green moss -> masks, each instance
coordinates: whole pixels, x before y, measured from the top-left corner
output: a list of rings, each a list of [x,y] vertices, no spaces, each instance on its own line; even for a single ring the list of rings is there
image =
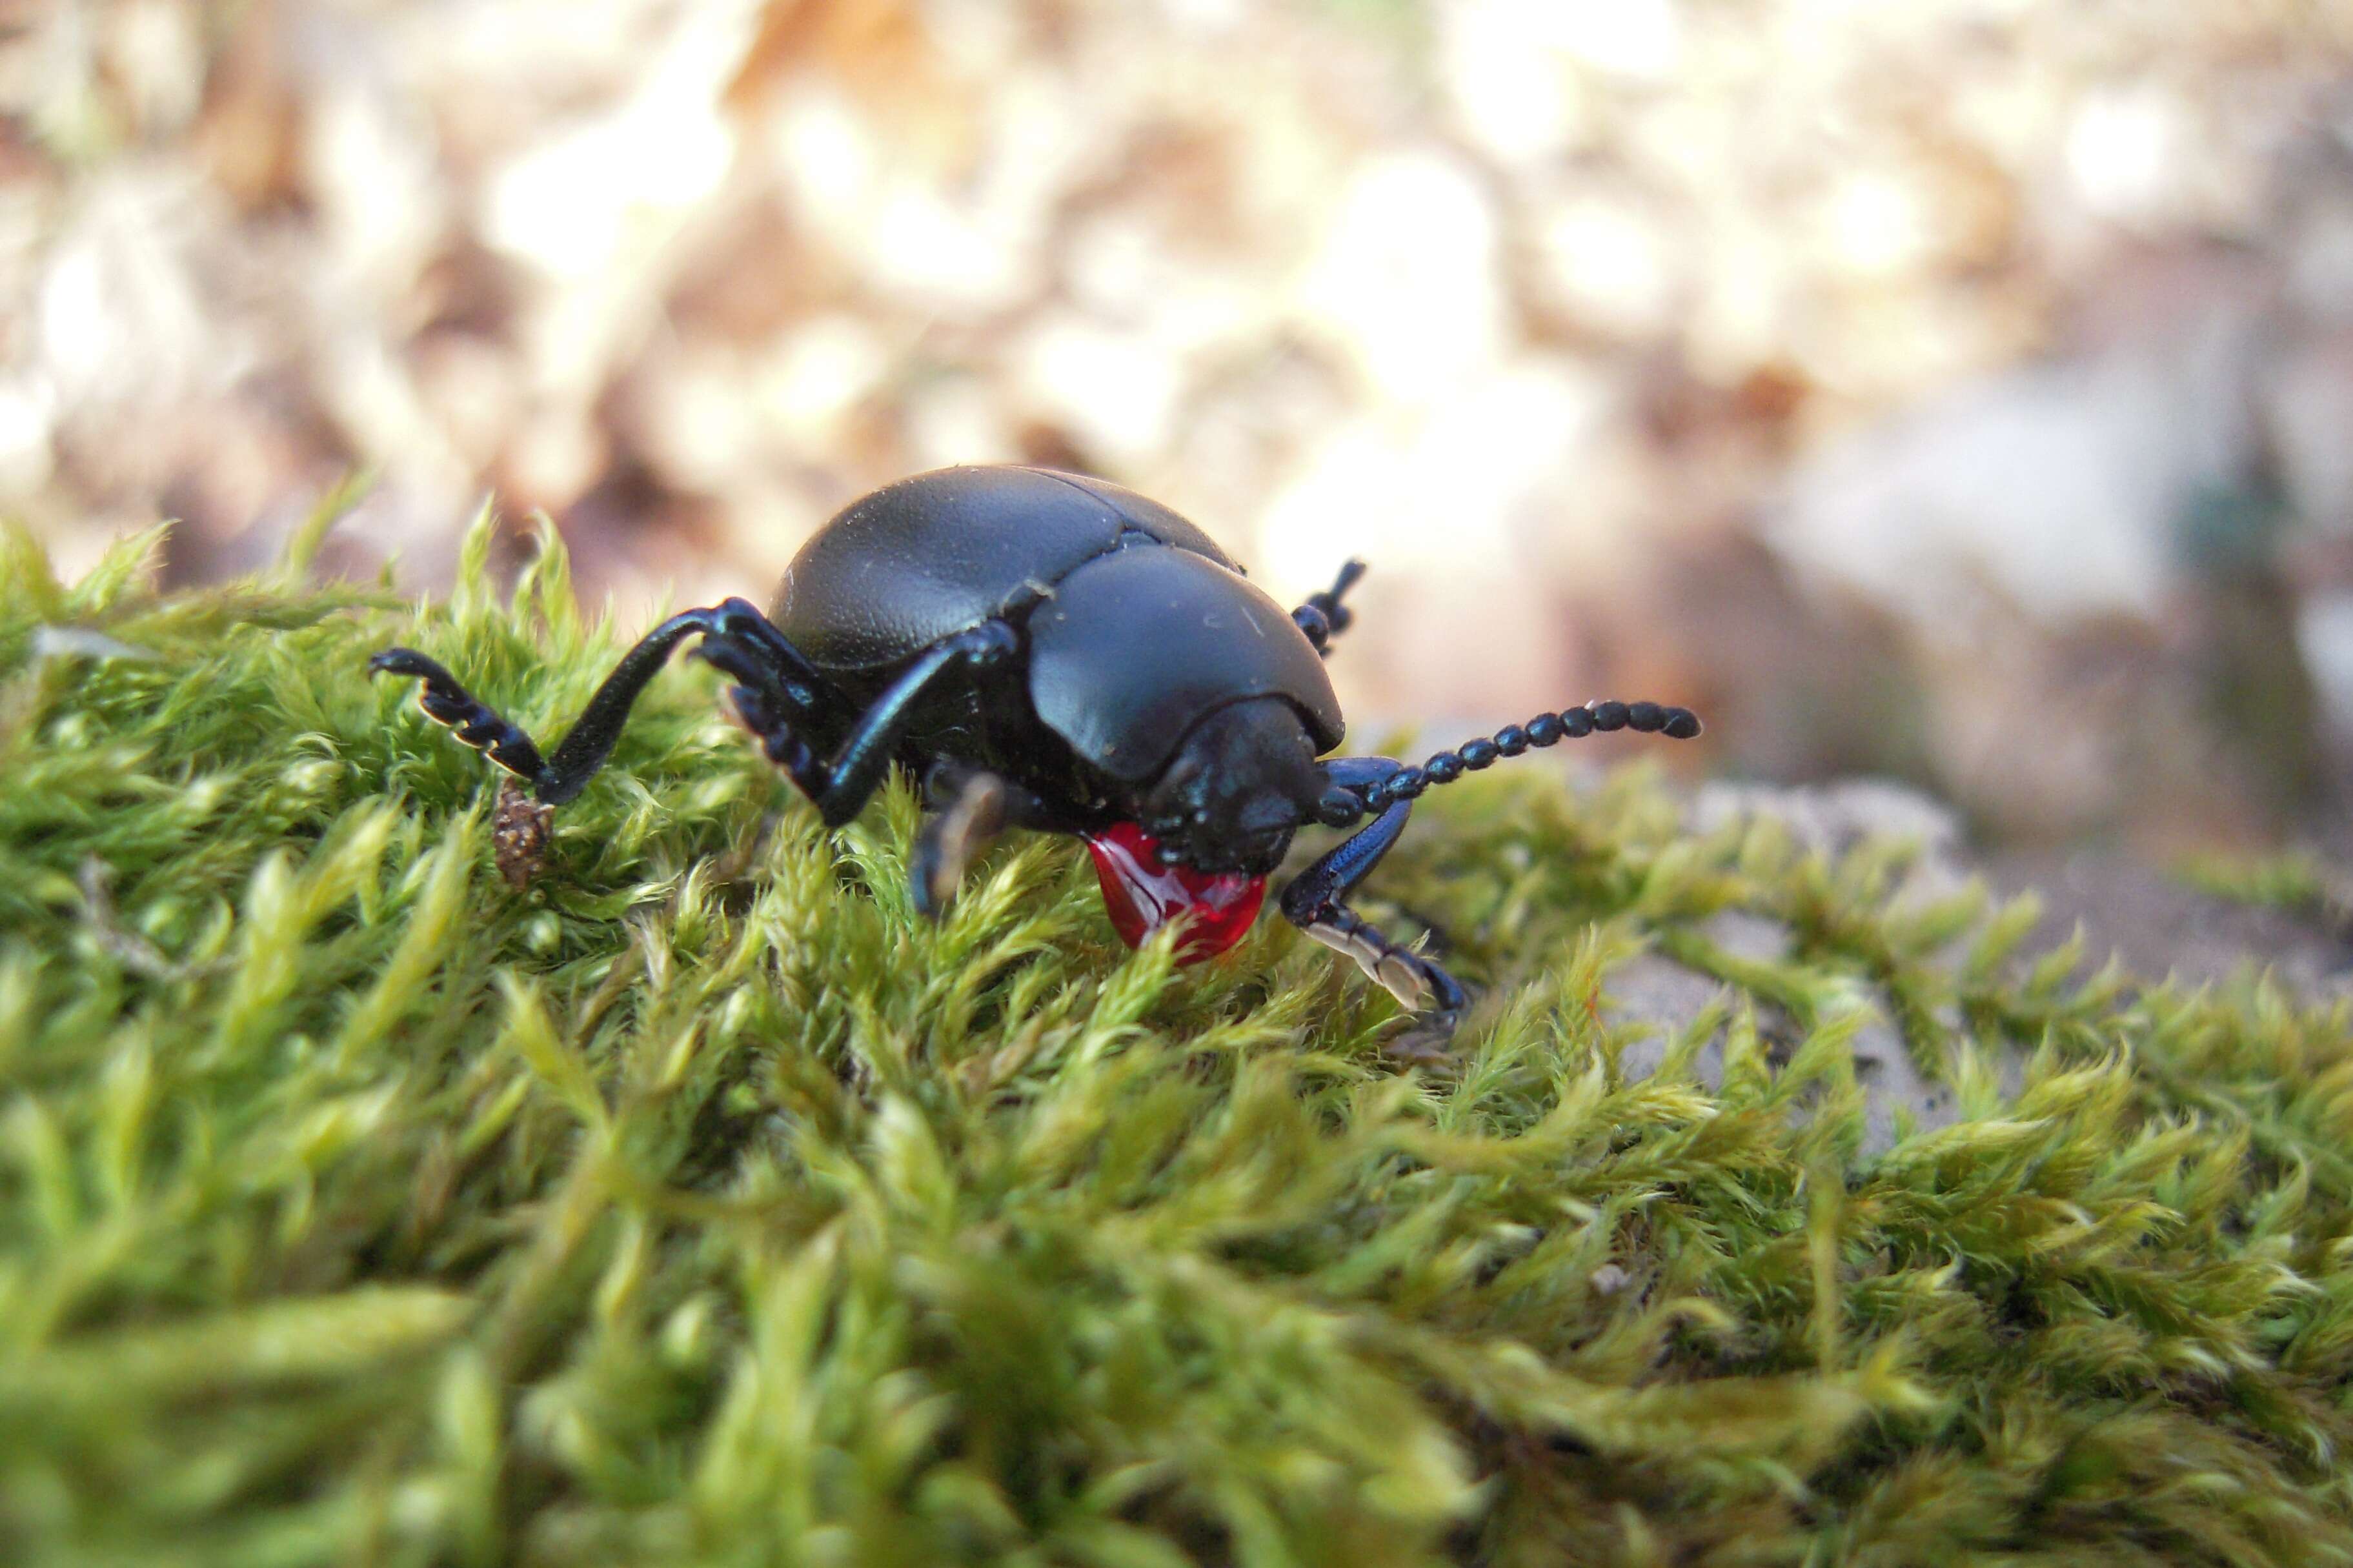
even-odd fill
[[[1489,990],[1451,1082],[1400,1071],[1381,1052],[1393,1004],[1271,920],[1228,961],[1187,970],[1120,949],[1067,842],[1017,837],[991,856],[939,928],[913,916],[902,868],[915,804],[903,784],[845,833],[824,835],[716,713],[707,671],[667,673],[602,778],[564,812],[542,879],[520,894],[490,871],[488,770],[362,671],[374,647],[414,641],[540,734],[559,729],[613,658],[616,632],[575,612],[560,556],[543,556],[509,604],[481,590],[482,529],[455,601],[417,609],[280,578],[164,602],[145,596],[138,542],[70,589],[14,537],[0,585],[0,1557],[13,1563],[2308,1563],[2352,1559],[2353,1084],[2346,1012],[2306,1009],[2258,979],[2189,994],[2015,958],[2032,910],[1898,901],[1901,853],[1877,847],[1827,865],[1767,826],[1683,837],[1673,804],[1639,773],[1575,795],[1530,763],[1434,795],[1378,890],[1453,931],[1461,970]],[[1951,1083],[1965,1120],[1869,1155],[1849,1039],[1880,1009]],[[1615,966],[1649,949],[1718,972],[1725,992],[1641,1080],[1620,1069],[1645,1025],[1605,1025]],[[1706,923],[1736,908],[1780,922],[1785,958],[1731,957]],[[1722,1088],[1692,1071],[1720,1031]]]
[[[2306,851],[2287,851],[2270,855],[2202,854],[2186,857],[2174,868],[2177,879],[2203,892],[2236,902],[2276,908],[2298,914],[2316,915],[2325,912],[2328,902],[2328,870],[2317,857]]]

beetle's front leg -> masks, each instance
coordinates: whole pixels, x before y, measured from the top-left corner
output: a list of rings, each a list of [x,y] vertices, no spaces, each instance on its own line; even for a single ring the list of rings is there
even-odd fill
[[[881,784],[893,752],[903,736],[916,703],[933,683],[953,668],[984,668],[1009,658],[1018,647],[1018,634],[1002,621],[987,621],[930,647],[864,711],[832,759],[819,758],[796,731],[794,718],[773,682],[746,683],[730,689],[739,714],[761,742],[765,752],[817,806],[827,826],[839,827],[855,817]]]
[[[1353,958],[1367,974],[1419,1016],[1414,1026],[1388,1046],[1392,1055],[1432,1063],[1449,1060],[1446,1048],[1469,1005],[1463,987],[1441,966],[1388,937],[1345,905],[1345,899],[1401,836],[1410,813],[1410,801],[1398,800],[1381,810],[1369,824],[1319,859],[1286,887],[1280,900],[1284,916],[1314,940]],[[1361,798],[1402,766],[1387,759],[1339,759],[1324,765],[1335,795]]]

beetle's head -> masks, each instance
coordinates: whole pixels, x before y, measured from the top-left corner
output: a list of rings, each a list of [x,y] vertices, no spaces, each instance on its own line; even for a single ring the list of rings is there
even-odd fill
[[[1266,877],[1280,864],[1298,826],[1311,819],[1324,786],[1312,741],[1298,712],[1282,698],[1260,696],[1212,710],[1187,733],[1164,773],[1142,794],[1137,819],[1168,860],[1198,871]]]

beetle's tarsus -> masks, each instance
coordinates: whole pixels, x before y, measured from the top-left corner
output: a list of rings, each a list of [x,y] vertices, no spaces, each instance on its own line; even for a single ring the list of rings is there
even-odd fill
[[[1445,1047],[1468,1008],[1467,993],[1445,969],[1413,950],[1393,941],[1353,911],[1335,902],[1299,923],[1307,936],[1351,958],[1368,977],[1387,990],[1415,1020],[1388,1047],[1391,1052],[1419,1058],[1444,1058]]]
[[[1389,938],[1346,907],[1334,904],[1302,924],[1302,929],[1314,940],[1351,958],[1369,979],[1385,988],[1405,1008],[1415,1013],[1433,1009],[1441,1013],[1460,1014],[1466,1001],[1460,984],[1432,961]]]
[[[1405,1008],[1417,1011],[1426,1005],[1434,988],[1411,956],[1351,911],[1335,906],[1303,928],[1310,937],[1352,959],[1369,979],[1384,986]]]
[[[425,655],[405,647],[382,650],[369,660],[369,674],[392,674],[419,679],[416,702],[429,719],[451,730],[460,742],[485,753],[496,765],[528,783],[535,783],[544,769],[543,758],[526,733],[472,696],[443,666]]]
[[[740,721],[761,744],[763,753],[770,763],[787,773],[797,786],[814,797],[822,792],[826,783],[825,773],[810,747],[793,728],[792,717],[782,709],[772,690],[761,686],[739,684],[729,687],[728,696]]]

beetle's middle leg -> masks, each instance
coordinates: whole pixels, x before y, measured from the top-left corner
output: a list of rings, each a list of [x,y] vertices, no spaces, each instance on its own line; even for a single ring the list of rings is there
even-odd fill
[[[745,682],[730,689],[741,718],[761,741],[765,754],[809,797],[828,826],[839,827],[855,817],[883,782],[892,755],[911,722],[916,704],[934,682],[955,668],[984,668],[1009,658],[1018,647],[1018,636],[1006,622],[991,620],[931,646],[912,663],[856,721],[832,758],[819,758],[798,731],[800,718],[781,697],[776,682]]]
[[[919,831],[910,862],[913,896],[917,910],[930,918],[941,917],[970,865],[1008,826],[1051,832],[1077,832],[1082,825],[1053,808],[1043,797],[986,769],[944,760],[933,765],[923,780],[927,803],[934,808]]]
[[[1291,613],[1293,620],[1321,655],[1328,652],[1331,642],[1353,624],[1354,612],[1342,602],[1346,593],[1367,569],[1362,560],[1351,559],[1343,565],[1332,588],[1311,595],[1303,604]]]

